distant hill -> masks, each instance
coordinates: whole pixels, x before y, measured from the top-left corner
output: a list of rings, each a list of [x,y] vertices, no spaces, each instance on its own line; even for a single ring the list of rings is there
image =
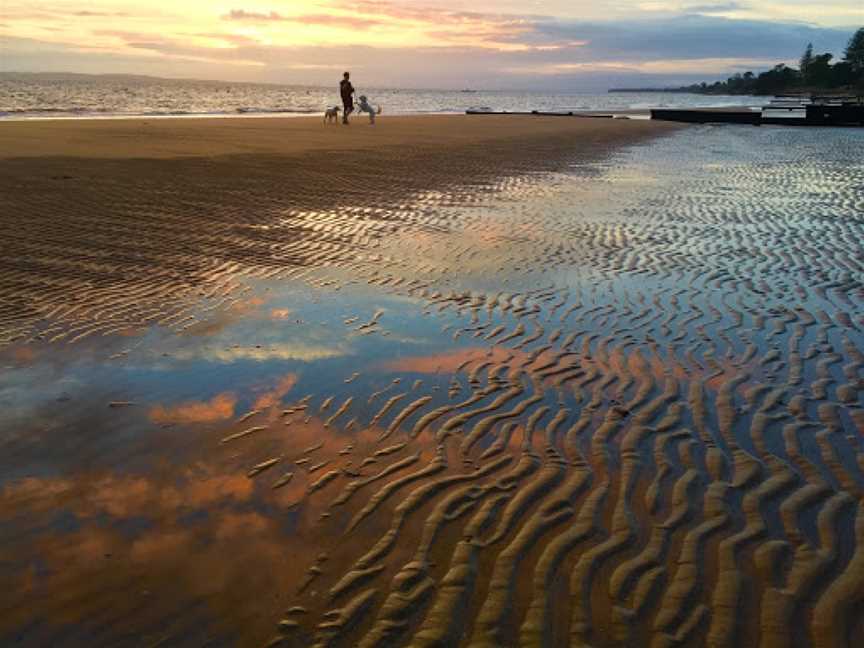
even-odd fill
[[[281,86],[281,84],[258,82],[240,82],[220,80],[185,78],[172,78],[133,74],[94,74],[59,72],[0,72],[0,80],[57,82],[92,81],[105,81],[118,83],[199,84],[219,84],[234,86],[242,85],[257,86],[263,85],[272,86]]]
[[[694,93],[689,87],[671,88],[654,88],[648,87],[646,88],[612,88],[607,91],[610,93]],[[706,94],[701,92],[698,94]]]

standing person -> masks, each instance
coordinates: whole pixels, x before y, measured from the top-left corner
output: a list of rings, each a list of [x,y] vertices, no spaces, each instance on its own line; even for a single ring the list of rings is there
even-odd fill
[[[348,115],[354,111],[354,103],[353,96],[355,91],[350,81],[350,72],[344,72],[343,79],[340,83],[340,92],[343,104],[343,124],[348,124]]]

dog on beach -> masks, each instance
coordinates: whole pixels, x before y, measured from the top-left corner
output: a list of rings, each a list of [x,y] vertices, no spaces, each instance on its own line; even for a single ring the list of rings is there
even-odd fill
[[[334,106],[335,107],[328,107],[324,114],[324,123],[337,123],[338,119],[338,115],[340,110],[339,108]]]
[[[358,113],[369,113],[370,124],[375,124],[375,115],[380,115],[382,111],[381,106],[377,106],[377,110],[370,105],[366,96],[364,95],[359,96]]]

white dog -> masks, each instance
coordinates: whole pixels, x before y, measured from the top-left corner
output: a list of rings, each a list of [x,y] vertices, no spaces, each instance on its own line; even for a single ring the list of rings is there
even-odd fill
[[[327,108],[324,114],[324,123],[336,123],[338,120],[338,115],[341,109],[336,106]]]
[[[378,106],[376,111],[368,102],[368,98],[364,95],[359,96],[358,113],[368,113],[371,125],[375,123],[375,116],[381,114],[382,110],[380,105]]]

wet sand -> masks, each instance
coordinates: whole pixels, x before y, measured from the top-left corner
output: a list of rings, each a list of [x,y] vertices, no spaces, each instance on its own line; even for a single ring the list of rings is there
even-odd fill
[[[0,293],[0,402],[2,413],[0,504],[7,598],[0,598],[0,639],[25,645],[241,645],[332,646],[855,646],[864,641],[864,295],[860,240],[864,231],[860,134],[705,127],[683,129],[635,121],[444,117],[383,120],[374,130],[314,130],[294,119],[164,123],[130,158],[115,143],[139,141],[143,123],[87,124],[85,133],[63,124],[16,124],[0,141],[22,147],[1,162],[4,255]],[[274,131],[309,141],[272,141]]]
[[[322,125],[320,118],[146,119],[3,122],[0,132],[2,158],[69,156],[83,158],[127,159],[132,158],[157,159],[251,154],[264,155],[293,155],[319,151],[367,151],[395,147],[435,150],[493,142],[520,141],[527,144],[549,137],[565,141],[569,145],[588,145],[622,143],[669,129],[668,125],[646,123],[642,120],[616,120],[575,117],[571,119],[525,116],[442,116],[386,117],[372,127],[366,118],[353,116],[349,127],[338,124]]]
[[[365,245],[403,225],[399,215],[388,222],[375,218],[375,210],[413,201],[421,193],[471,191],[504,175],[556,169],[570,156],[600,154],[604,149],[671,131],[669,126],[640,122],[579,119],[441,117],[389,118],[373,127],[356,118],[350,127],[323,125],[316,119],[154,120],[3,123],[0,129],[0,201],[3,256],[0,267],[0,345],[36,336],[56,341],[162,323],[183,328],[196,321],[188,312],[203,293],[229,301],[237,273],[264,276],[331,263],[350,264]],[[317,219],[315,211],[339,208],[339,216]],[[73,328],[56,328],[64,321],[76,323]]]

